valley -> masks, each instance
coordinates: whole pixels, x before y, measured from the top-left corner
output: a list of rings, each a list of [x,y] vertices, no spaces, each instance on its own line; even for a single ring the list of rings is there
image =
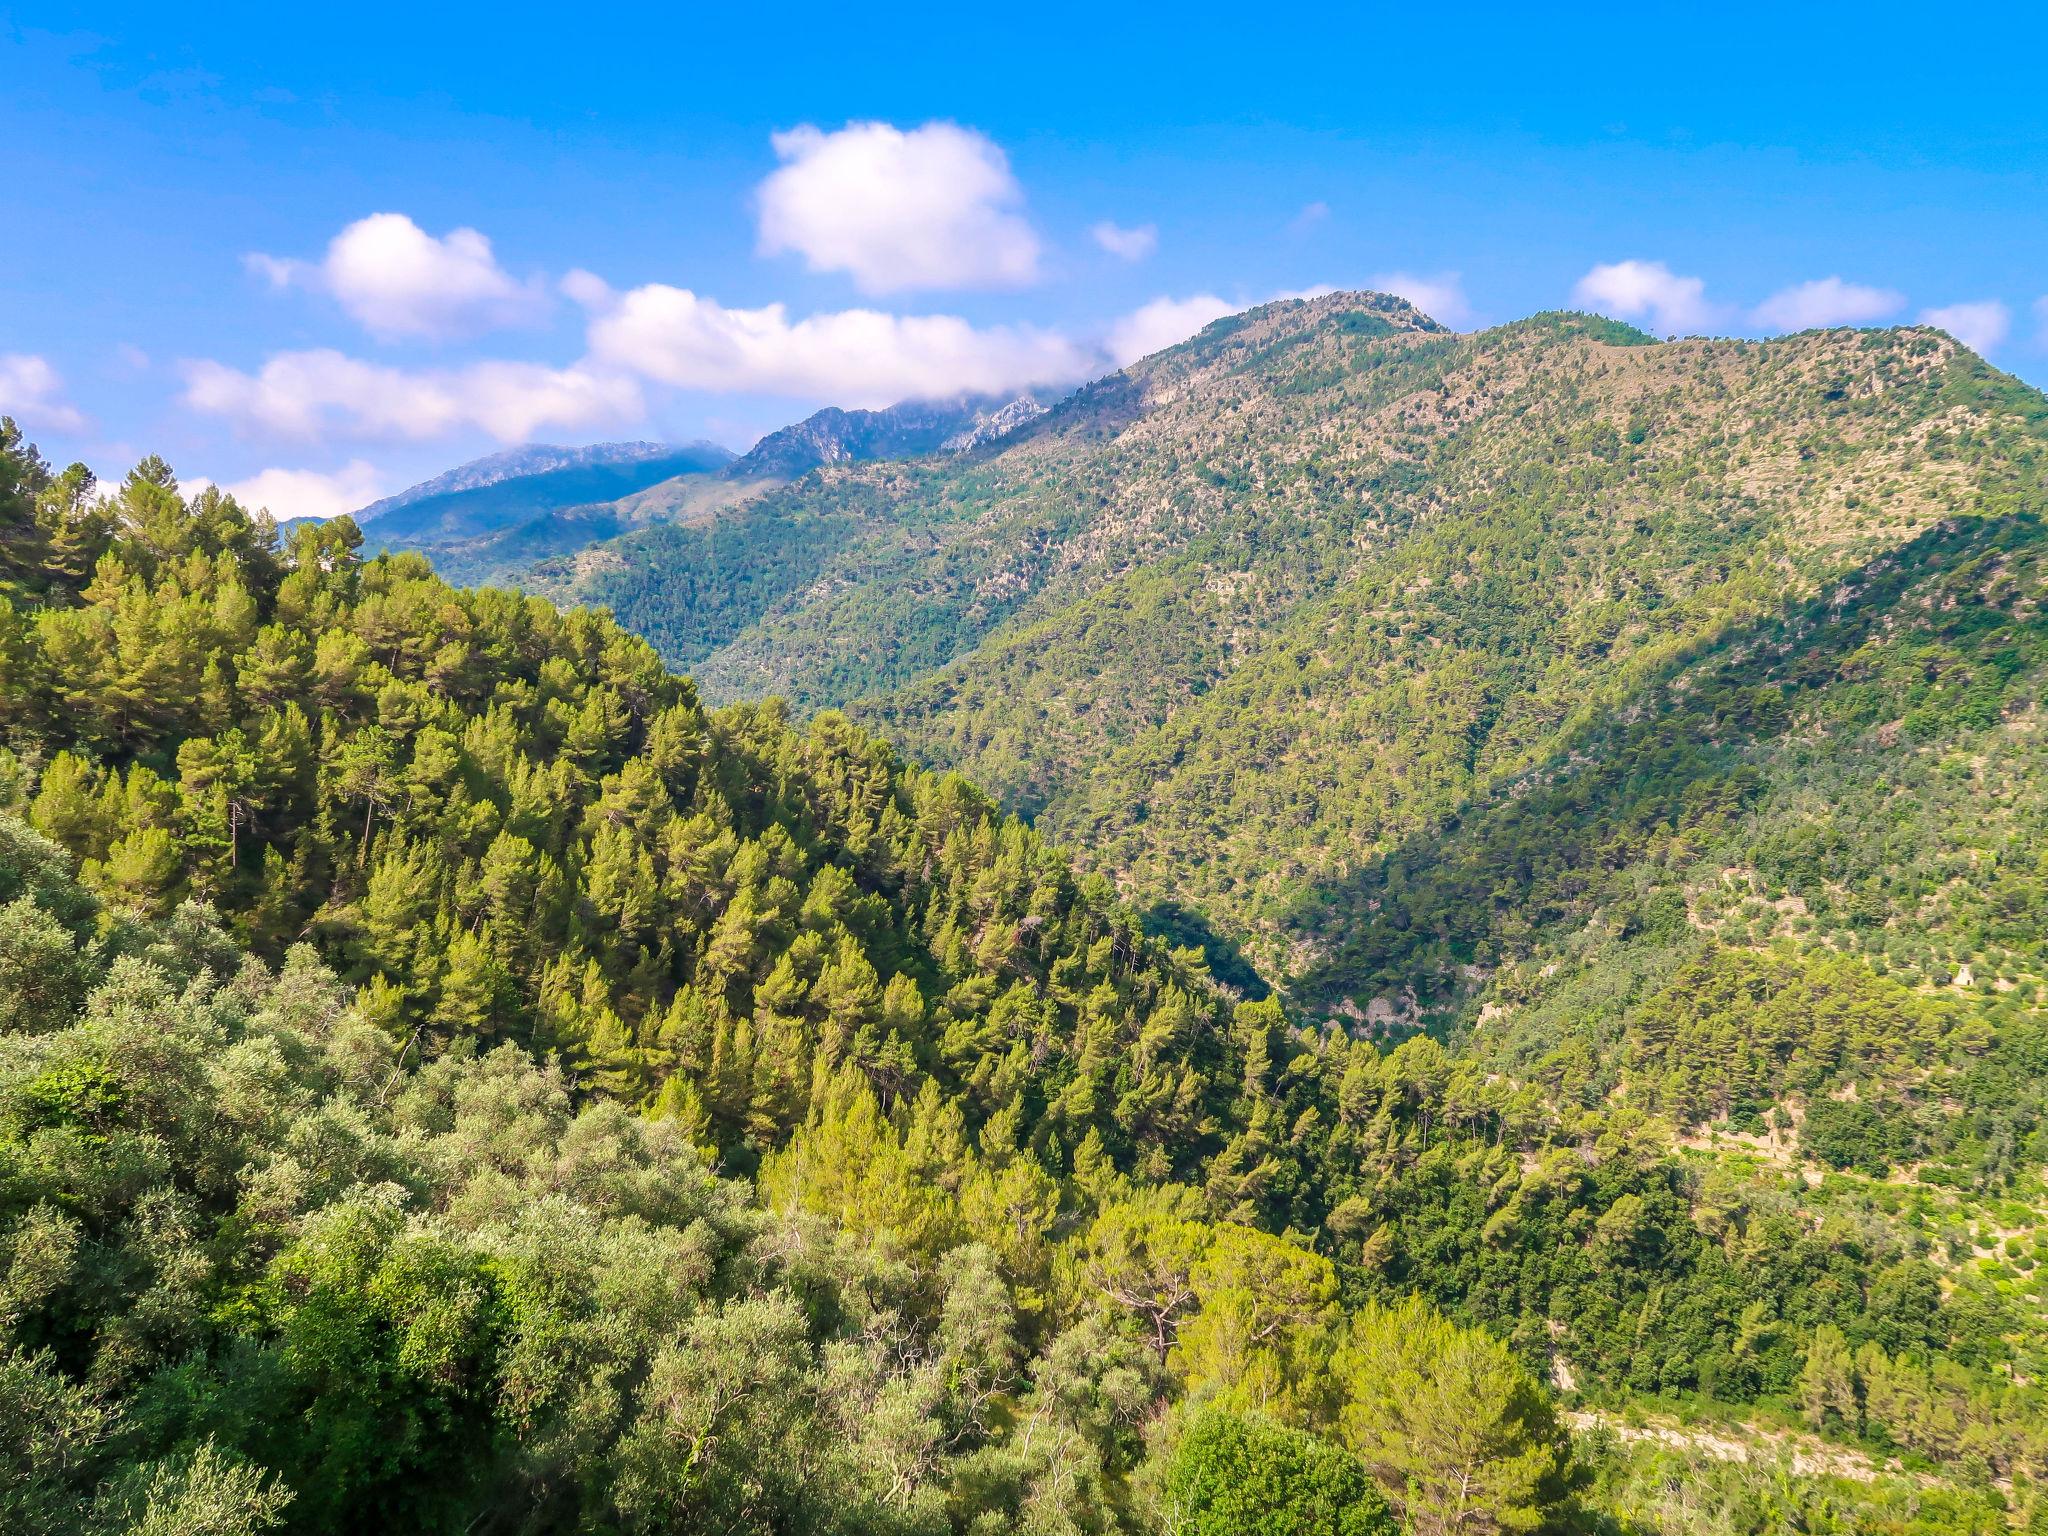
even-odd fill
[[[608,6],[563,16],[331,7],[127,7],[0,17],[0,921],[0,1536],[2048,1536],[2048,118],[2039,109],[2048,9],[1731,8],[1327,7],[1312,11]]]
[[[1848,1529],[1993,1532],[2036,1519],[2048,1454],[2048,1080],[2042,483],[2048,403],[1932,330],[1822,331],[1772,342],[1668,341],[1571,314],[1460,336],[1386,295],[1340,294],[1259,308],[1057,401],[825,415],[742,456],[640,445],[463,471],[394,508],[282,529],[150,458],[114,488],[48,465],[10,426],[0,536],[0,1269],[14,1520],[84,1532],[181,1500],[233,1500],[288,1529],[971,1531],[1151,1531],[1238,1498],[1253,1468],[1298,1517],[1368,1531]],[[502,586],[446,583],[484,549]]]

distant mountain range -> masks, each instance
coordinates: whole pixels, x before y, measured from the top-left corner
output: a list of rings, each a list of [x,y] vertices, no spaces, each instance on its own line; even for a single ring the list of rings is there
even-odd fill
[[[534,565],[654,523],[699,520],[824,466],[967,451],[986,445],[1043,414],[1045,406],[1028,394],[906,402],[881,410],[826,409],[766,436],[743,456],[706,441],[677,446],[646,442],[604,443],[578,448],[535,445],[476,459],[356,512],[373,549],[413,549],[426,553],[449,580],[521,585]]]
[[[499,454],[464,465],[361,510],[356,517],[375,547],[428,549],[478,540],[565,508],[608,501],[678,477],[715,473],[733,462],[734,454],[717,444],[699,442],[678,447],[651,443],[600,444],[571,449],[541,445]]]
[[[358,524],[366,524],[408,507],[458,493],[478,491],[510,481],[535,478],[555,472],[580,469],[616,469],[656,462],[693,449],[728,461],[735,455],[713,443],[696,443],[683,450],[664,443],[638,441],[567,447],[544,444],[525,445],[476,459],[359,509],[353,514]]]

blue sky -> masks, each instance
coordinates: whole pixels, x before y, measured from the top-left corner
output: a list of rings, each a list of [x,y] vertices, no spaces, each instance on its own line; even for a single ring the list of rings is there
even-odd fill
[[[145,451],[291,512],[336,510],[509,442],[712,437],[736,447],[811,408],[968,387],[1060,387],[1235,306],[1321,286],[1400,285],[1461,328],[1578,302],[1660,329],[1759,335],[1808,323],[1910,320],[1932,312],[2021,377],[2048,382],[2048,139],[2043,8],[1729,7],[1497,8],[733,7],[608,12],[596,7],[146,7],[0,10],[0,402],[52,456],[116,474]]]

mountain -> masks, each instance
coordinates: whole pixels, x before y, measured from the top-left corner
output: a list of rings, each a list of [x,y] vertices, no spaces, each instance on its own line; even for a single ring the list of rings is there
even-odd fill
[[[909,401],[881,410],[845,410],[829,407],[763,438],[732,467],[734,478],[757,480],[793,480],[819,467],[873,460],[910,458],[940,452],[959,453],[1008,434],[1044,413],[1044,406],[1028,393],[1017,397],[968,395],[941,401]]]
[[[442,495],[485,488],[499,483],[567,468],[628,464],[659,457],[670,451],[667,445],[641,441],[587,445],[575,448],[544,444],[523,445],[470,461],[388,497],[369,504],[353,514],[358,524],[366,524],[388,513]]]
[[[524,586],[539,561],[567,556],[635,529],[666,522],[697,523],[823,465],[967,450],[1012,432],[1044,409],[1029,395],[907,402],[882,410],[825,410],[769,435],[737,459],[708,443],[677,450],[646,444],[599,445],[585,450],[526,449],[467,465],[421,487],[366,511],[379,519],[371,534],[385,547],[421,549],[450,580]]]
[[[661,463],[680,454],[694,462],[709,457],[714,463],[731,459],[730,453],[711,443],[696,443],[680,449],[668,444],[638,441],[566,447],[543,444],[526,445],[471,461],[369,505],[353,514],[358,524],[367,524],[400,510],[460,493],[480,491],[512,481],[525,480],[569,470],[629,469],[636,465]]]
[[[565,448],[536,444],[473,461],[362,509],[354,516],[379,546],[425,548],[477,539],[544,514],[612,499],[676,477],[710,474],[730,464],[733,455],[717,445],[703,442],[680,446],[634,441]]]
[[[834,467],[697,529],[652,528],[541,569],[535,584],[562,599],[603,602],[717,698],[778,691],[806,709],[842,704],[923,761],[959,767],[1113,879],[1162,932],[1203,942],[1220,971],[1329,1017],[1413,1018],[1425,1002],[1360,948],[1359,923],[1378,886],[1484,807],[1566,770],[1586,733],[1689,687],[1683,665],[1749,644],[1824,590],[1859,591],[1884,564],[2039,505],[2043,400],[1930,329],[1814,332],[1767,342],[1655,340],[1607,321],[1553,314],[1461,337],[1386,296],[1343,294],[1255,309],[1079,392],[987,451],[955,459]],[[1811,667],[1839,661],[1823,630]]]
[[[2048,409],[1932,332],[1800,340],[1714,369],[1690,345],[1559,319],[1521,331],[1527,382],[1485,437],[1532,425],[1531,458],[1468,467],[1496,513],[1481,535],[1423,496],[1391,563],[1369,540],[1334,541],[1367,567],[1297,618],[1322,649],[1282,704],[1226,694],[1257,730],[1331,711],[1329,665],[1374,693],[1382,795],[1454,792],[1450,809],[1355,867],[1296,884],[1332,935],[1258,1001],[1216,976],[1205,949],[1153,938],[1108,881],[950,772],[912,765],[842,713],[706,705],[609,616],[438,579],[419,554],[363,558],[352,523],[297,526],[282,547],[218,488],[182,495],[168,465],[147,459],[102,498],[0,428],[0,1526],[97,1530],[1991,1532],[2048,1520],[2048,1034],[2039,919],[2048,877],[2040,448]],[[1257,362],[1273,315],[1215,335],[957,460],[825,472],[738,508],[800,523],[828,485],[878,492],[818,528],[873,536],[861,520],[904,483],[1039,487],[1027,516],[1097,514],[1097,485],[1028,479],[1006,456],[1114,443],[1185,391],[1210,414],[1213,454],[1175,468],[1164,423],[1138,507],[1227,532],[1231,455],[1290,485],[1222,400],[1294,400],[1215,364]],[[1435,716],[1491,683],[1500,720],[1531,708],[1506,685],[1566,666],[1578,683],[1540,757],[1495,777],[1437,747]],[[1290,342],[1314,377],[1422,367],[1452,339],[1388,300],[1312,313],[1310,340]],[[1395,440],[1438,469],[1423,430],[1471,396],[1394,395]],[[1089,654],[1098,673],[1189,654],[1173,625]],[[1305,823],[1298,801],[1234,810],[1278,849]],[[1545,402],[1573,378],[1603,403],[1573,432]],[[1289,532],[1282,497],[1238,533]],[[1744,459],[1737,492],[1713,473],[1715,452]],[[1584,567],[1609,571],[1610,598],[1583,593]]]

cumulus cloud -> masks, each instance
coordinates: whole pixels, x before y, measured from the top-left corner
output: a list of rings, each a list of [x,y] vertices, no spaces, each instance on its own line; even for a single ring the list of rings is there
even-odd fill
[[[944,396],[965,391],[995,392],[1080,379],[1099,362],[1092,351],[1054,332],[1008,326],[976,327],[953,315],[902,316],[861,308],[792,319],[782,303],[751,309],[730,308],[685,289],[656,283],[614,295],[593,280],[578,287],[600,302],[588,328],[591,357],[604,366],[624,369],[671,386],[693,390],[766,393],[828,399],[847,406],[881,406],[908,398]]]
[[[377,212],[351,224],[334,237],[320,262],[308,262],[253,253],[244,259],[249,268],[277,288],[296,287],[327,293],[378,339],[422,338],[443,341],[534,321],[546,310],[546,292],[536,283],[516,280],[498,264],[488,238],[473,228],[458,228],[437,239],[404,214]]]
[[[793,317],[783,304],[737,309],[679,287],[656,283],[617,292],[592,272],[565,275],[560,287],[588,309],[587,355],[566,368],[502,360],[455,368],[414,370],[378,364],[328,348],[276,353],[252,373],[212,359],[181,363],[186,407],[227,421],[246,434],[308,442],[400,440],[424,441],[479,428],[506,443],[527,440],[543,430],[581,431],[644,415],[643,383],[705,393],[763,394],[874,408],[903,400],[1073,384],[1183,340],[1211,321],[1240,307],[1212,295],[1156,299],[1092,337],[1026,326],[978,326],[952,315],[901,315],[861,308]],[[274,480],[313,505],[314,482]]]
[[[1905,297],[1897,291],[1843,281],[1838,275],[1783,288],[1758,305],[1751,315],[1756,324],[1769,330],[1790,332],[1818,328],[1875,324],[1898,312],[1905,305]]]
[[[628,377],[580,364],[561,369],[526,362],[486,361],[453,370],[411,371],[364,362],[328,348],[274,354],[254,375],[208,359],[184,363],[184,403],[192,409],[226,419],[243,431],[314,442],[331,438],[429,440],[463,429],[480,429],[505,442],[522,442],[544,428],[575,430],[638,418],[645,410],[638,385]]]
[[[279,522],[311,517],[328,518],[352,511],[380,498],[386,489],[375,467],[357,458],[338,471],[326,472],[306,469],[268,468],[248,478],[222,486],[245,507],[267,509]]]
[[[1471,323],[1473,315],[1458,272],[1448,272],[1426,275],[1398,271],[1376,275],[1369,282],[1373,289],[1403,298],[1433,319],[1454,329],[1462,329]]]
[[[1076,383],[1185,340],[1210,322],[1244,307],[1210,294],[1157,298],[1092,336],[1024,326],[978,326],[950,315],[899,315],[868,309],[829,311],[794,319],[782,303],[742,310],[675,286],[654,283],[619,293],[594,274],[578,271],[565,277],[562,287],[590,310],[587,367],[629,374],[675,388],[715,393],[760,393],[824,400],[848,406],[879,406],[905,400]]]
[[[1243,308],[1211,294],[1201,294],[1182,299],[1161,296],[1115,323],[1109,331],[1105,343],[1111,360],[1118,368],[1187,339],[1213,321]]]
[[[863,293],[882,294],[908,290],[1018,286],[1037,279],[1040,240],[1021,212],[1022,192],[1001,149],[979,132],[938,121],[905,131],[883,122],[864,122],[831,133],[807,124],[771,137],[781,164],[758,188],[759,246],[763,254],[799,253],[811,270],[848,272]]]
[[[1158,245],[1157,226],[1150,224],[1126,228],[1105,220],[1093,226],[1091,236],[1102,249],[1127,262],[1139,262],[1154,254]]]
[[[1703,279],[1674,274],[1663,262],[1625,261],[1596,265],[1580,279],[1574,290],[1574,302],[1588,309],[1624,319],[1646,319],[1653,330],[1670,335],[1708,330],[1719,312],[1705,300]]]
[[[0,354],[0,413],[15,417],[25,428],[71,433],[83,432],[87,427],[86,417],[65,399],[61,376],[45,358],[32,354]]]
[[[2011,313],[2005,303],[1995,300],[1983,300],[1927,309],[1919,315],[1922,322],[1946,331],[1965,346],[1980,353],[1996,348],[2010,333]]]

